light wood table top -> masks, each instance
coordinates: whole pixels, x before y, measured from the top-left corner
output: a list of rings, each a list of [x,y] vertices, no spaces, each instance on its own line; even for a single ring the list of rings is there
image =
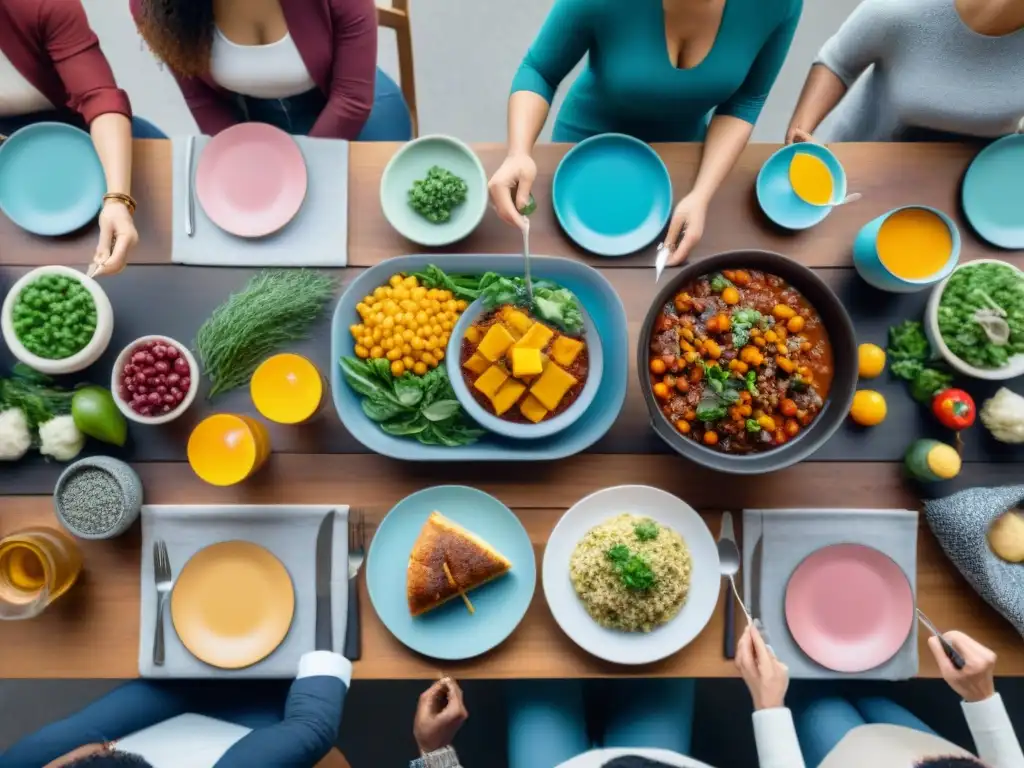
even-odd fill
[[[296,430],[263,471],[242,487],[218,490],[199,481],[184,462],[184,441],[178,460],[137,463],[149,503],[349,503],[375,523],[403,496],[427,486],[451,482],[473,485],[496,496],[516,511],[533,540],[539,564],[549,533],[564,510],[592,491],[623,483],[649,484],[677,494],[700,511],[716,535],[721,510],[780,506],[919,507],[919,501],[903,482],[899,463],[811,461],[762,478],[737,479],[707,471],[673,455],[651,454],[646,414],[630,360],[630,395],[609,437],[592,451],[563,461],[538,464],[425,465],[399,462],[364,452],[327,452],[317,438]],[[850,189],[864,192],[864,201],[838,209],[813,232],[791,235],[775,230],[757,213],[752,191],[757,170],[775,146],[751,145],[716,198],[697,257],[728,249],[758,247],[779,250],[830,273],[848,268],[851,239],[865,220],[909,201],[937,206],[958,218],[964,230],[964,259],[998,256],[1024,266],[1024,254],[994,251],[970,234],[957,209],[959,181],[975,150],[957,145],[846,145],[834,147],[848,171]],[[81,583],[33,621],[0,623],[0,677],[136,677],[139,640],[139,538],[137,529],[112,542],[82,542],[86,563]],[[363,659],[354,667],[357,678],[432,678],[442,671],[465,678],[580,677],[625,674],[707,677],[736,675],[733,665],[723,659],[721,603],[702,635],[674,657],[647,667],[625,669],[603,663],[577,648],[556,626],[538,584],[533,603],[518,630],[494,651],[468,662],[439,664],[404,649],[378,620],[362,586]],[[1024,675],[1024,658],[1016,632],[978,597],[947,560],[923,522],[919,533],[918,596],[920,606],[940,626],[967,631],[999,653],[1001,675]],[[605,270],[625,302],[634,345],[643,314],[653,252],[609,261],[583,255],[561,233],[548,204],[552,174],[567,146],[538,147],[537,214],[531,219],[533,252],[581,258]],[[397,144],[352,144],[349,259],[354,268],[370,266],[395,255],[423,251],[393,232],[380,213],[377,191],[380,175]],[[143,274],[164,272],[171,256],[170,142],[136,141],[135,184],[141,242],[132,261]],[[55,241],[31,237],[0,216],[0,266],[25,267],[49,263],[86,264],[92,256],[95,229]],[[0,536],[30,524],[56,524],[49,496],[0,496]],[[474,235],[451,249],[461,252],[517,252],[520,237],[489,215]],[[695,145],[657,145],[670,170],[677,195],[691,183],[701,149]],[[1016,482],[1014,464],[973,464],[971,481],[988,484]],[[501,162],[500,146],[476,147],[489,172]],[[938,674],[921,636],[921,675]],[[342,270],[346,284],[357,269]],[[175,267],[197,275],[200,268]]]

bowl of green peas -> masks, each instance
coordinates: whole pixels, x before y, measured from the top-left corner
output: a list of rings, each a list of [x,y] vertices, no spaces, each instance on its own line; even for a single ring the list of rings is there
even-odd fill
[[[113,332],[113,311],[108,297],[96,281],[71,268],[54,265],[34,269],[15,282],[5,297],[0,315],[3,338],[11,352],[19,361],[44,374],[60,375],[78,372],[95,362],[107,348]]]

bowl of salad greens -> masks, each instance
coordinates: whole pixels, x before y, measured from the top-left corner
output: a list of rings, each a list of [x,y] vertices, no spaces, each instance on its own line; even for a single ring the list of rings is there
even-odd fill
[[[981,259],[961,265],[944,281],[933,290],[926,310],[925,327],[930,342],[950,367],[966,376],[988,380],[1005,380],[1024,374],[1024,273],[1013,265],[995,259]]]
[[[391,158],[382,175],[380,193],[382,210],[389,223],[401,234],[417,244],[434,247],[451,244],[469,235],[483,219],[488,202],[487,179],[481,162],[469,146],[455,138],[441,135],[423,136],[406,144]]]
[[[17,280],[6,295],[0,313],[0,325],[5,343],[17,359],[38,372],[49,375],[62,375],[78,372],[94,363],[107,348],[113,332],[113,310],[107,295],[95,280],[69,267],[54,265],[34,269]]]

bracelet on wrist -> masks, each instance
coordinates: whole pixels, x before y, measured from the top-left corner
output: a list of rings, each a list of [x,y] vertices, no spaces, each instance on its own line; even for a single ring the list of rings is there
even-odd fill
[[[102,199],[104,203],[112,201],[124,204],[128,209],[130,214],[134,215],[137,204],[134,198],[130,195],[122,193],[106,193]]]

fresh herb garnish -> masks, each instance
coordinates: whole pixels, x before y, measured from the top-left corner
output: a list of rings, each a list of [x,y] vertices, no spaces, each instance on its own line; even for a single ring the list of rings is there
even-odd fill
[[[696,412],[696,417],[700,422],[709,423],[725,418],[728,414],[728,407],[724,404],[716,397],[710,397],[705,396],[698,405]]]
[[[652,520],[645,520],[634,525],[634,532],[637,538],[641,541],[649,541],[657,538],[660,529],[656,523]]]
[[[656,581],[655,575],[646,559],[641,555],[632,553],[627,546],[621,544],[613,547],[606,551],[606,556],[613,564],[622,584],[628,589],[635,591],[645,591],[653,587]]]
[[[760,425],[756,420],[747,418],[745,421],[745,428],[748,433],[755,434],[759,433],[762,429]]]
[[[455,447],[474,443],[484,433],[468,422],[454,394],[444,366],[436,367],[421,377],[408,373],[396,378],[392,376],[389,362],[385,359],[362,360],[354,357],[342,357],[340,364],[347,383],[356,392],[362,396],[361,407],[366,416],[378,424],[384,432],[397,436],[413,436],[422,444]]]
[[[923,368],[911,382],[910,387],[911,396],[915,401],[928,406],[938,393],[948,388],[952,384],[953,376],[947,373],[931,368]]]
[[[794,392],[806,392],[809,386],[808,382],[802,378],[798,373],[790,376],[788,383],[788,389]]]
[[[761,313],[757,310],[749,308],[742,308],[734,311],[732,315],[731,326],[733,347],[738,348],[744,346],[749,341],[750,335],[750,330],[761,321],[762,317]]]
[[[755,396],[758,394],[756,383],[756,372],[751,370],[746,373],[744,380],[746,390],[750,393]]]
[[[720,273],[716,273],[712,278],[710,284],[712,290],[716,293],[720,293],[728,287],[735,285]]]

